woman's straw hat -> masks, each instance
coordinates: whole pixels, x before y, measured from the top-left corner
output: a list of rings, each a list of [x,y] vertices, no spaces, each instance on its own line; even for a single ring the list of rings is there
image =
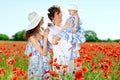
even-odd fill
[[[26,31],[30,30],[34,28],[38,25],[42,18],[43,17],[42,14],[41,14],[37,11],[36,10],[31,12],[28,14],[28,19],[30,23],[27,29],[26,30]]]

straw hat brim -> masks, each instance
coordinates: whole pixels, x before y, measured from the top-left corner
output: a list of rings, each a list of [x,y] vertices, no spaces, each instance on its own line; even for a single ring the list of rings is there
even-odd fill
[[[42,18],[42,16],[40,14],[36,19],[31,22],[26,30],[27,31],[33,29],[38,25]]]

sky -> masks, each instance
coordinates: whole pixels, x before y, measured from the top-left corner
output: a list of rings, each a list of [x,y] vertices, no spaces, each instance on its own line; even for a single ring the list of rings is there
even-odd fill
[[[114,39],[120,39],[120,0],[0,0],[0,33],[8,35],[10,37],[16,33],[16,32],[21,31],[26,29],[30,23],[28,20],[28,15],[31,11],[36,10],[43,12],[47,10],[47,9],[53,5],[58,5],[62,7],[60,8],[64,8],[65,7],[72,2],[77,2],[78,4],[79,11],[78,13],[83,23],[81,27],[82,27],[86,30],[90,30],[94,31],[99,39],[109,39],[107,38]],[[63,16],[63,23],[65,22],[68,17],[69,16],[67,11],[64,11],[62,12]],[[45,17],[44,22],[45,22],[44,26],[46,26],[47,23],[50,22],[47,16],[45,14]]]

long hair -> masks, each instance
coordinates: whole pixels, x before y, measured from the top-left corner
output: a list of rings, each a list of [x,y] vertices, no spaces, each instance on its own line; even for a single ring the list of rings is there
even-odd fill
[[[26,31],[25,32],[25,38],[28,40],[30,36],[35,35],[40,32],[40,27],[43,23],[42,22],[43,19],[42,18],[38,25],[34,28],[30,30]],[[43,29],[42,26],[41,29]]]

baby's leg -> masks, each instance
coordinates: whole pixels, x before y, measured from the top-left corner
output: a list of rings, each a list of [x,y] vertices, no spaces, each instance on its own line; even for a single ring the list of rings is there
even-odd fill
[[[80,48],[80,44],[79,43],[75,43],[75,47],[74,51],[78,51]]]
[[[79,47],[80,48],[78,43],[75,43],[74,46],[73,54],[74,58],[77,57],[81,56],[80,55],[78,49],[79,51]]]

